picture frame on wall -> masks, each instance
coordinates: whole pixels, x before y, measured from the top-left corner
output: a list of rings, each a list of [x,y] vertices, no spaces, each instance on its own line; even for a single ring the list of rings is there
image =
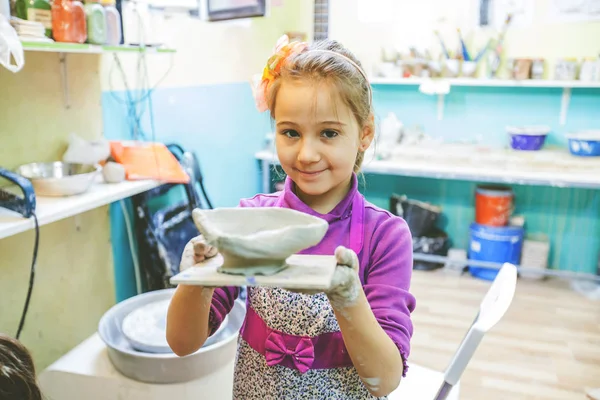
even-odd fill
[[[209,21],[219,21],[235,19],[259,17],[264,17],[266,14],[266,0],[206,0],[207,17]]]

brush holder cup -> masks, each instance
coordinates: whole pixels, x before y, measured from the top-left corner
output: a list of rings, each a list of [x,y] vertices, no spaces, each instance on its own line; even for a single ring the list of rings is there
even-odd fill
[[[223,208],[211,210],[197,209],[193,210],[193,220],[207,243],[216,247],[223,258],[223,263],[219,270],[226,273],[247,275],[254,274],[271,275],[286,267],[286,258],[300,251],[318,244],[326,234],[329,224],[323,219],[290,209],[274,207],[257,207],[255,208]]]

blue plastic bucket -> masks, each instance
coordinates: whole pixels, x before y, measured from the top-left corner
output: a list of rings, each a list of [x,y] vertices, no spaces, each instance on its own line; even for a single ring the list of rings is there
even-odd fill
[[[520,260],[524,236],[524,229],[521,227],[496,227],[481,225],[473,222],[470,229],[471,235],[469,249],[469,259],[480,261],[503,263],[507,262],[518,265]],[[472,275],[478,278],[489,280],[494,280],[498,272],[498,269],[480,268],[470,266],[469,269]]]

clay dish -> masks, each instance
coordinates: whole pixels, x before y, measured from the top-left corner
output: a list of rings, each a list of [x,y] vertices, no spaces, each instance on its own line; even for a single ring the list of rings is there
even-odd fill
[[[329,224],[323,219],[304,213],[286,208],[272,207],[256,207],[254,208],[223,208],[211,210],[197,209],[193,210],[193,219],[200,232],[208,243],[216,247],[223,258],[223,263],[219,271],[237,274],[262,274],[269,275],[277,272],[286,266],[285,260],[290,256],[302,250],[318,244],[326,234]]]

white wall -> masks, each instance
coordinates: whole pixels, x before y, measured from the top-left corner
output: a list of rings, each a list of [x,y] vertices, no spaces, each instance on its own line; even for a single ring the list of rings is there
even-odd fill
[[[249,81],[253,74],[260,73],[277,40],[283,33],[291,31],[301,31],[312,37],[313,2],[306,0],[281,0],[273,3],[269,15],[264,18],[254,18],[234,21],[212,22],[204,21],[181,14],[168,17],[156,27],[163,33],[164,41],[178,51],[175,55],[148,55],[150,79],[152,85],[165,75],[172,63],[172,69],[160,87],[176,87],[245,81]],[[136,81],[136,56],[120,54],[120,57],[124,65],[133,88]],[[123,90],[124,86],[116,70],[112,72],[112,85],[108,80],[109,73],[104,73],[103,90]],[[105,57],[103,71],[109,72],[114,63],[111,57]]]
[[[330,0],[331,7],[330,36],[341,41],[359,56],[370,72],[374,63],[379,61],[383,45],[400,47],[415,46],[427,48],[435,55],[440,54],[440,45],[433,32],[438,28],[451,50],[456,49],[458,45],[456,28],[461,28],[469,46],[478,50],[494,32],[491,28],[474,28],[477,15],[476,0],[421,0],[417,1],[401,0]],[[549,22],[547,16],[551,0],[524,0],[533,2],[532,23],[527,27],[512,26],[508,31],[505,42],[505,53],[507,57],[542,57],[548,60],[548,69],[553,71],[555,59],[561,57],[597,57],[600,53],[600,21],[577,23],[557,23]],[[368,3],[372,9],[377,3],[387,8],[388,12],[378,15],[368,23],[370,10],[359,10],[360,3]]]

